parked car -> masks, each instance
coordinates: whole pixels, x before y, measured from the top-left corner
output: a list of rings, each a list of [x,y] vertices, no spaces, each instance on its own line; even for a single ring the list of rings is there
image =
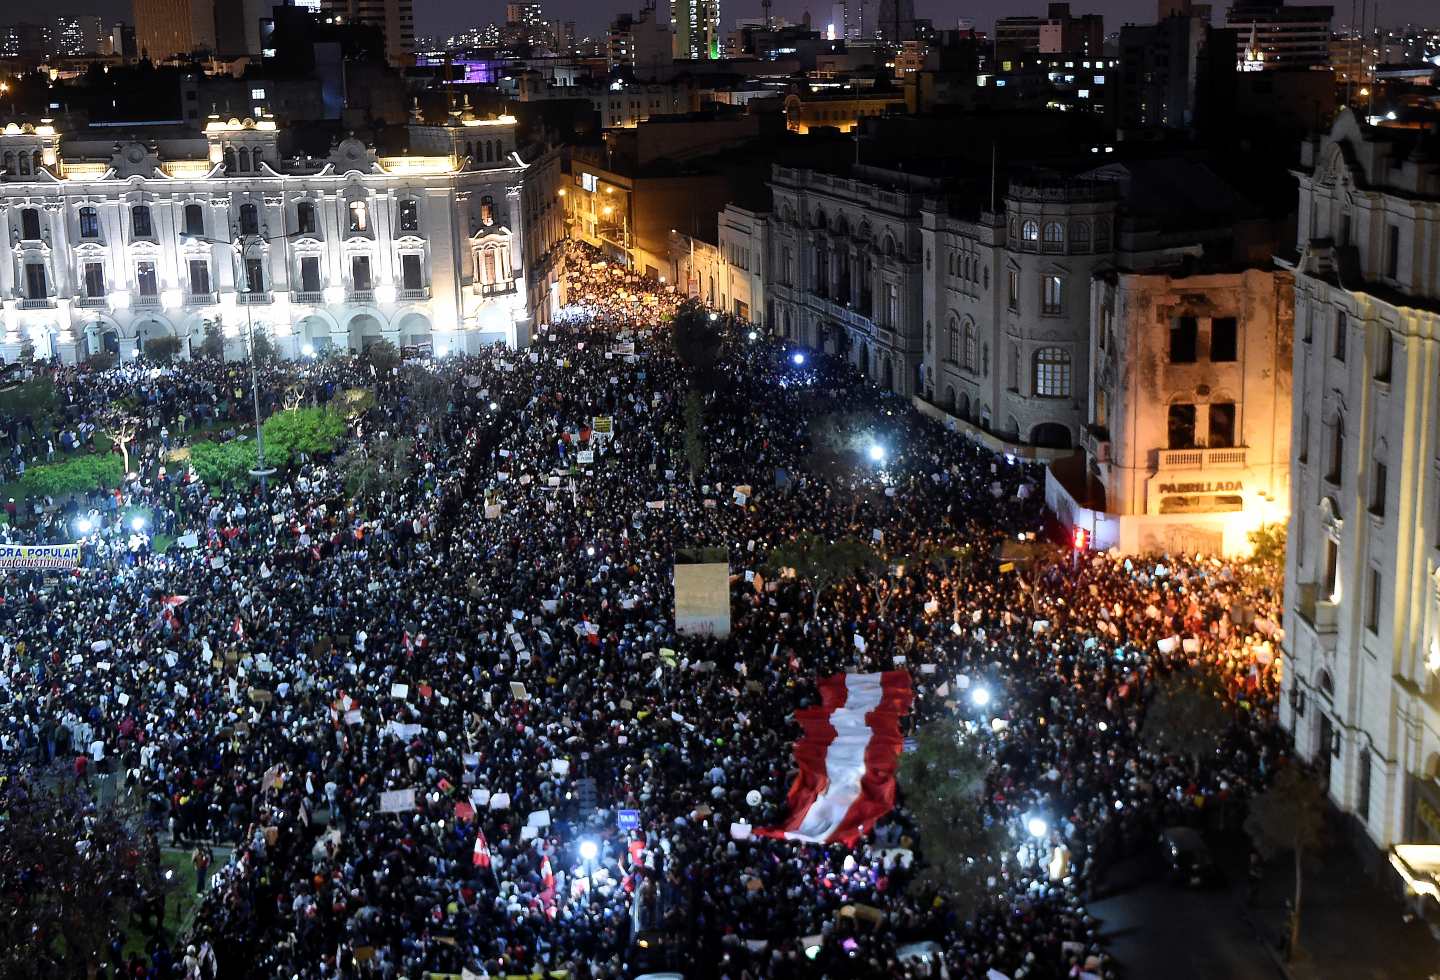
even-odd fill
[[[1190,827],[1172,827],[1162,831],[1161,840],[1169,868],[1170,877],[1173,882],[1194,887],[1202,887],[1217,882],[1218,872],[1208,848],[1199,832]]]

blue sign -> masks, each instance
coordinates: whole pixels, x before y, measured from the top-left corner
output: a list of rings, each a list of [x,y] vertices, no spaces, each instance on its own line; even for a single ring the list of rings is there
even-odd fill
[[[639,811],[631,809],[627,810],[622,809],[617,811],[617,824],[619,829],[623,831],[630,831],[638,828],[640,822]]]

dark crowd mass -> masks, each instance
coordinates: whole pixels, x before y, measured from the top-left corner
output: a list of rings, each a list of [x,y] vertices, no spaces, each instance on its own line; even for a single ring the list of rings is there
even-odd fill
[[[102,978],[627,977],[665,965],[693,977],[1110,977],[1120,975],[1083,903],[1108,866],[1169,825],[1230,826],[1285,751],[1272,729],[1278,665],[1254,625],[1275,619],[1275,599],[1232,565],[1194,555],[1141,560],[1043,546],[1006,566],[991,558],[1003,543],[1045,536],[1041,469],[982,449],[868,384],[841,360],[797,348],[727,316],[719,382],[704,397],[706,458],[693,474],[684,436],[689,370],[674,357],[666,326],[676,294],[570,244],[560,314],[524,351],[498,347],[378,372],[354,354],[269,365],[259,375],[263,412],[280,411],[288,390],[322,406],[361,386],[375,395],[334,454],[297,459],[268,485],[204,486],[179,452],[195,438],[245,437],[252,413],[249,368],[213,360],[92,370],[50,367],[62,403],[50,434],[12,417],[0,432],[6,479],[57,454],[94,451],[100,415],[118,398],[132,398],[142,422],[119,490],[8,502],[7,543],[84,542],[83,566],[72,573],[11,571],[0,577],[0,737],[9,780],[107,781],[157,845],[195,853],[203,895],[189,928],[125,956],[118,941],[100,957]],[[972,728],[994,745],[985,806],[1015,843],[988,902],[971,917],[907,887],[925,848],[899,786],[899,806],[853,849],[748,836],[784,818],[797,709],[814,702],[819,675],[909,669],[917,699],[905,726]],[[1138,734],[1154,679],[1195,663],[1219,672],[1241,708],[1221,751],[1199,764],[1149,751]],[[961,545],[974,559],[865,572],[825,588],[770,571],[769,554],[802,531],[871,541],[885,557]],[[672,567],[677,548],[729,549],[732,629],[725,639],[676,635]],[[411,440],[406,478],[359,500],[346,490],[338,457],[399,435]],[[445,384],[438,413],[415,394],[421,373]],[[1046,815],[1043,840],[1026,831],[1026,814]],[[862,452],[866,440],[884,445],[883,463]],[[982,712],[969,694],[983,685],[992,697]]]

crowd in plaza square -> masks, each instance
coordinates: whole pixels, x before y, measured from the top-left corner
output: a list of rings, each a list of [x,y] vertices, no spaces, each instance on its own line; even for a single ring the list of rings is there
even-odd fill
[[[999,545],[1045,532],[1040,469],[982,449],[867,384],[843,360],[802,351],[726,317],[719,383],[705,398],[707,460],[695,474],[683,446],[688,369],[673,355],[665,325],[680,297],[571,244],[561,314],[528,347],[426,362],[450,392],[441,424],[431,424],[400,371],[387,378],[353,355],[270,365],[259,375],[266,414],[297,386],[306,404],[327,404],[349,387],[371,387],[375,404],[349,425],[352,444],[389,432],[413,438],[414,467],[402,485],[357,502],[332,458],[297,459],[268,485],[205,486],[171,452],[202,426],[243,436],[251,413],[249,370],[207,359],[164,368],[54,369],[62,406],[51,434],[9,419],[0,434],[8,475],[88,438],[117,397],[133,398],[142,420],[123,487],[67,501],[19,500],[0,541],[86,544],[83,566],[72,574],[8,571],[0,581],[0,742],[11,781],[109,773],[164,843],[223,845],[189,934],[153,948],[149,959],[105,955],[104,977],[422,977],[428,972],[498,976],[565,970],[573,978],[633,975],[636,926],[677,937],[687,976],[1040,978],[1117,975],[1083,903],[1106,866],[1172,824],[1235,825],[1247,798],[1286,758],[1273,724],[1279,659],[1255,655],[1279,599],[1241,569],[1206,557],[1127,558],[1040,547],[1000,572]],[[911,888],[907,853],[926,854],[899,787],[900,805],[854,849],[735,834],[781,821],[793,768],[794,711],[815,700],[817,676],[895,669],[911,670],[916,699],[907,727],[972,725],[995,745],[987,808],[1013,835],[1015,850],[987,905],[970,918]],[[1139,733],[1155,678],[1199,663],[1221,676],[1236,701],[1236,725],[1201,764],[1155,752]],[[967,546],[970,561],[908,563],[838,583],[814,602],[810,582],[771,574],[768,554],[806,529],[831,539],[854,535],[894,559],[936,544]],[[732,571],[732,632],[720,639],[676,634],[671,570],[677,548],[727,547]],[[817,420],[870,418],[885,459],[816,468]],[[157,551],[123,519],[139,508],[152,515],[148,535],[194,540]],[[898,949],[925,940],[940,952],[901,961]],[[1026,832],[1025,814],[1046,815],[1043,841]],[[881,910],[878,925],[840,911],[855,905]],[[1047,869],[1055,847],[1069,853],[1063,876]],[[992,697],[982,711],[965,693],[983,685]],[[579,781],[594,780],[595,809],[584,806]],[[638,810],[638,827],[620,829],[617,811]]]

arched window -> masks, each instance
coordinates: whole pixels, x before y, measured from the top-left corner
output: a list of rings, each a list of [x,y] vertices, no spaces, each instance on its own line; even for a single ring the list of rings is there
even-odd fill
[[[1037,222],[1033,221],[1026,221],[1022,227],[1022,238],[1025,243],[1036,243],[1039,239],[1039,226]]]
[[[1038,397],[1062,398],[1071,396],[1071,357],[1067,351],[1058,347],[1045,347],[1036,351],[1033,358],[1034,394]]]
[[[1111,247],[1111,229],[1109,219],[1101,218],[1095,222],[1094,231],[1094,245],[1095,249],[1100,251],[1107,250]]]
[[[43,161],[42,151],[36,150],[32,152],[32,171],[37,174],[42,171]]]
[[[494,160],[497,162],[502,162],[504,157],[503,146],[499,139],[495,139],[493,142],[493,148]]]
[[[1090,224],[1085,221],[1073,221],[1070,226],[1070,239],[1073,250],[1079,252],[1088,251],[1090,246]]]
[[[316,212],[314,202],[303,199],[296,204],[297,233],[314,235],[317,231]]]
[[[251,171],[251,159],[250,152],[247,148],[241,147],[238,151],[239,170],[247,172]]]
[[[976,328],[972,320],[967,319],[964,325],[964,338],[963,359],[962,363],[966,370],[976,374],[978,367]]]
[[[848,222],[845,216],[842,214],[838,216],[835,227],[835,230],[838,235],[844,235],[848,236],[849,232],[849,227]]]
[[[822,229],[826,227],[826,218],[823,209],[817,208],[814,223],[814,227],[818,229]]]
[[[226,171],[233,173],[238,172],[238,167],[236,154],[233,147],[226,147],[223,152],[223,157]]]
[[[482,141],[482,144],[484,152],[484,162],[493,162],[493,145],[491,141]]]
[[[244,235],[259,235],[258,207],[252,203],[242,204],[239,210],[239,221],[240,233]]]
[[[896,251],[895,241],[891,235],[887,233],[882,243],[882,254],[888,257],[894,255]]]
[[[5,151],[3,158],[3,168],[6,173],[14,173],[16,170],[16,161],[14,151]]]
[[[963,335],[958,322],[952,318],[947,325],[947,344],[946,359],[955,364],[962,364],[963,350]]]
[[[1059,222],[1048,222],[1044,225],[1043,236],[1043,243],[1047,251],[1052,250],[1058,250],[1064,245],[1064,226]]]
[[[31,159],[28,153],[22,150],[19,154],[18,161],[19,166],[18,171],[20,175],[29,175],[31,172]]]
[[[86,206],[79,209],[79,230],[81,239],[97,239],[100,235],[99,217],[97,208]]]
[[[20,210],[21,224],[21,239],[28,241],[35,241],[41,239],[41,228],[40,209],[33,207],[27,207]]]
[[[185,205],[183,213],[184,235],[201,236],[205,234],[203,210],[202,206],[197,203],[190,203]]]
[[[1330,441],[1327,463],[1327,473],[1326,480],[1339,485],[1343,482],[1343,473],[1345,442],[1343,416],[1337,413],[1332,419],[1331,424]]]
[[[149,238],[153,236],[150,207],[143,205],[135,205],[131,210],[133,236],[137,238]]]

